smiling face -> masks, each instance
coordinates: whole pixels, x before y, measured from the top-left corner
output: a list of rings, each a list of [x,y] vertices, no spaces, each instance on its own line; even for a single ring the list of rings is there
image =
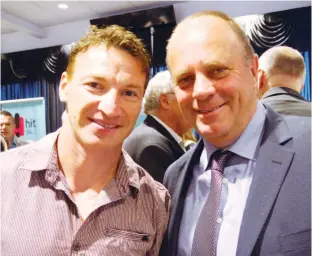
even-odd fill
[[[109,148],[122,146],[123,141],[132,131],[141,109],[141,102],[144,95],[144,88],[146,80],[146,74],[143,70],[140,61],[133,57],[125,51],[114,47],[107,48],[104,44],[102,45],[89,47],[85,52],[79,53],[76,57],[71,79],[69,80],[66,72],[63,73],[60,85],[60,99],[67,103],[68,117],[64,125],[70,125],[75,139],[79,143],[84,146],[97,146]]]
[[[242,133],[247,126],[255,111],[257,101],[256,96],[257,91],[256,87],[257,59],[255,55],[251,61],[251,64],[248,64],[244,53],[244,49],[235,33],[227,23],[220,18],[211,16],[191,19],[187,21],[178,28],[170,41],[168,48],[168,53],[169,66],[175,86],[175,93],[181,109],[186,118],[198,131],[201,135],[212,144],[218,147],[224,147],[229,145],[235,141]]]

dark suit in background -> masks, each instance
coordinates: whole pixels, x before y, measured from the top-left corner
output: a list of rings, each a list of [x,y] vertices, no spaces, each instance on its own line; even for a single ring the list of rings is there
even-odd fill
[[[285,119],[280,115],[267,108],[268,112],[266,118],[263,135],[253,179],[250,188],[242,221],[236,254],[238,256],[250,256],[287,255],[300,256],[311,255],[311,145],[311,119],[307,117],[286,116]],[[203,139],[198,144],[168,168],[165,177],[164,182],[172,198],[172,206],[171,217],[168,228],[167,235],[164,239],[160,256],[176,256],[180,224],[182,217],[185,198],[191,181],[193,168],[198,162],[203,149]]]
[[[261,100],[262,103],[267,104],[280,114],[288,115],[305,116],[311,116],[311,103],[307,101],[296,91],[290,88],[284,87],[273,87],[266,92],[263,96]]]
[[[133,132],[126,140],[123,145],[128,154],[132,157],[134,161],[148,171],[154,179],[162,183],[163,181],[164,174],[169,165],[170,165],[184,154],[184,150],[182,148],[165,127],[164,127],[155,119],[151,115],[147,115],[147,117],[141,125],[136,128]]]

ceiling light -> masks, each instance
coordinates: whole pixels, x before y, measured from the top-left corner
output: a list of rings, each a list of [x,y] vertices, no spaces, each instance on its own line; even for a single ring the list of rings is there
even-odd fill
[[[61,9],[66,10],[68,7],[68,5],[66,4],[60,4],[57,6]]]

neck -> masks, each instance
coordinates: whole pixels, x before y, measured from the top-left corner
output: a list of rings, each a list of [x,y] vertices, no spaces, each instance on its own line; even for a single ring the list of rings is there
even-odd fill
[[[14,135],[11,137],[6,139],[7,145],[9,148],[13,143],[14,139]]]
[[[58,157],[60,166],[65,176],[67,182],[70,188],[73,193],[82,192],[91,189],[99,193],[107,183],[115,176],[120,158],[121,150],[121,146],[115,149],[105,149],[97,147],[85,147],[76,140],[71,127],[64,125],[61,129],[58,139],[57,146]]]
[[[300,93],[304,83],[303,79],[295,78],[291,76],[289,76],[285,75],[281,77],[272,77],[269,82],[269,88],[280,87],[284,87],[289,88],[298,92],[299,93]]]

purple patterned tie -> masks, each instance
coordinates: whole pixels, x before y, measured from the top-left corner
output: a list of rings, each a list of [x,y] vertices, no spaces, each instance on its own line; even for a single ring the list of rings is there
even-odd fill
[[[211,157],[210,164],[211,162],[211,183],[209,195],[207,200],[204,205],[200,215],[195,229],[193,241],[192,251],[191,256],[216,256],[216,241],[217,219],[219,215],[219,209],[221,193],[224,168],[229,157],[233,155],[233,153],[229,151],[216,150]]]

